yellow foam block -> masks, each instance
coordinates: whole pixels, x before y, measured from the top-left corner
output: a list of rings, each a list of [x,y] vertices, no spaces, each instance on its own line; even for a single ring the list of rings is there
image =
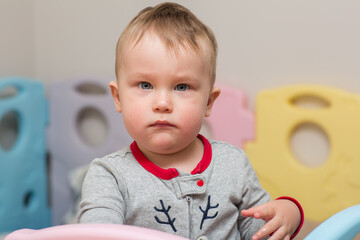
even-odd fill
[[[315,85],[298,85],[260,92],[256,104],[256,141],[245,144],[245,150],[263,186],[274,198],[285,195],[291,196],[299,200],[304,209],[306,218],[313,221],[322,221],[339,211],[360,202],[360,97],[338,89]],[[300,125],[306,123],[312,123],[318,125],[327,133],[330,144],[329,158],[319,167],[309,167],[304,165],[293,156],[290,145],[290,137],[294,130]],[[326,101],[328,106],[316,109],[302,108],[294,104],[294,100],[304,96],[312,96]]]

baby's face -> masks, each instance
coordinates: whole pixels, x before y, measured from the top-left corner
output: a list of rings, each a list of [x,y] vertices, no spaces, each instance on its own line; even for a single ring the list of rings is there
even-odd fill
[[[156,34],[146,33],[136,46],[125,47],[122,51],[121,69],[118,73],[118,85],[113,84],[112,89],[117,88],[119,95],[119,102],[115,102],[118,111],[122,112],[125,125],[129,133],[141,149],[159,154],[170,154],[178,152],[185,148],[196,139],[202,125],[204,117],[210,114],[214,94],[210,82],[209,56],[195,51],[180,49],[178,56],[167,48]]]

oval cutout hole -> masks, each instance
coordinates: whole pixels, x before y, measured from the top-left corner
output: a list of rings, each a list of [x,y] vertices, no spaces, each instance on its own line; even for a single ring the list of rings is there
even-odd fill
[[[19,134],[19,121],[18,116],[14,111],[10,111],[4,115],[3,116],[0,121],[0,146],[3,150],[8,151],[13,148],[15,144]]]
[[[47,204],[51,209],[52,203],[52,196],[51,192],[52,192],[51,186],[53,186],[52,182],[52,178],[51,177],[53,173],[51,170],[52,170],[52,158],[51,153],[52,152],[48,151],[46,153],[46,170],[47,184]]]
[[[83,141],[87,145],[91,147],[96,147],[100,146],[105,143],[108,136],[108,124],[103,114],[98,110],[94,108],[91,107],[83,109],[78,115],[77,120],[77,130],[80,137]]]
[[[322,98],[312,95],[303,95],[295,98],[290,101],[294,106],[301,108],[311,109],[315,109],[328,108],[330,105],[330,103],[326,100]]]
[[[31,206],[34,199],[34,193],[31,191],[27,191],[24,196],[23,199],[23,205],[25,208],[29,208]]]
[[[13,97],[17,95],[18,94],[18,90],[17,88],[13,86],[8,86],[10,87],[6,87],[0,90],[0,99],[12,98]]]
[[[87,95],[104,95],[107,93],[107,89],[100,85],[95,83],[89,82],[88,83],[84,83],[79,85],[76,87],[76,91],[82,94]]]
[[[312,123],[304,123],[295,128],[290,137],[290,145],[292,153],[297,160],[302,164],[309,167],[318,167],[324,164],[327,160],[329,155],[330,149],[330,144],[329,139],[326,133],[319,125]]]

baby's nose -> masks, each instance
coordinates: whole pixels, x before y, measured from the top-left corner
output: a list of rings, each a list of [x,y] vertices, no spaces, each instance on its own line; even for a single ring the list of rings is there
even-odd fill
[[[157,93],[154,101],[153,110],[157,112],[171,112],[172,110],[172,103],[170,94],[164,91],[160,91],[162,92]]]

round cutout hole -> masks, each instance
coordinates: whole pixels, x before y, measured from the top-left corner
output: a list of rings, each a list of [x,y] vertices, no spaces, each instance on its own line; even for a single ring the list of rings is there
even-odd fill
[[[10,111],[5,114],[0,120],[0,146],[3,150],[8,151],[12,149],[15,144],[19,134],[19,121],[18,116],[14,111]]]
[[[295,106],[299,108],[312,109],[317,109],[328,108],[330,105],[330,103],[326,100],[317,96],[311,95],[301,95],[303,96],[299,96],[291,100],[291,103]]]
[[[79,85],[76,87],[76,91],[82,94],[89,95],[104,95],[107,93],[107,89],[100,85],[95,83],[89,82],[87,83],[83,83]]]
[[[31,191],[27,191],[29,192],[26,192],[23,198],[23,206],[26,208],[30,207],[34,199],[34,193]]]
[[[6,87],[0,90],[0,99],[5,99],[13,97],[17,95],[18,94],[18,90],[17,88],[13,86],[8,86],[10,87]]]
[[[108,124],[103,114],[98,110],[94,108],[91,107],[83,109],[78,115],[77,120],[77,129],[81,139],[90,147],[96,147],[100,146],[104,144],[108,136]]]
[[[304,165],[310,167],[318,167],[324,164],[327,160],[329,155],[330,149],[330,144],[329,139],[326,133],[319,125],[312,123],[303,123],[294,129],[290,138],[290,145],[292,153],[297,160]]]
[[[53,173],[51,170],[52,168],[52,160],[51,153],[52,152],[48,151],[46,153],[46,170],[47,184],[47,204],[50,208],[51,207],[52,199],[52,191],[51,186],[53,186],[52,182],[52,178],[51,177]]]

